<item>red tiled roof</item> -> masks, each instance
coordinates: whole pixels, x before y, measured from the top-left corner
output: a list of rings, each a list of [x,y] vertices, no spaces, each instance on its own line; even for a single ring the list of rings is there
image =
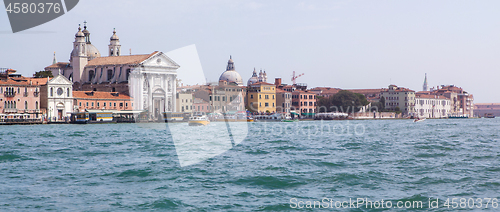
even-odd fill
[[[58,68],[62,69],[65,68],[71,64],[67,62],[58,62],[58,63],[50,65],[51,66],[44,67],[47,68]]]
[[[77,99],[104,99],[123,100],[129,100],[132,98],[131,97],[125,94],[114,92],[91,91],[90,91],[73,91],[73,97]]]
[[[0,80],[0,85],[10,85],[27,86],[34,85],[32,86],[40,85],[44,85],[47,83],[48,79],[49,78],[34,78],[22,77],[19,77],[15,78],[9,78],[5,80]],[[51,77],[49,80],[52,79]]]
[[[416,96],[416,98],[421,98],[436,99],[449,99],[445,97],[444,96],[436,95],[431,95],[427,94],[417,93]]]
[[[98,57],[88,62],[87,66],[112,65],[114,65],[121,64],[119,65],[126,64],[138,64],[142,62],[152,56],[158,53],[158,51],[156,51],[150,54],[138,55],[114,56],[106,57]]]
[[[252,84],[249,86],[258,85],[276,85],[274,84],[273,84],[265,82],[259,82]]]

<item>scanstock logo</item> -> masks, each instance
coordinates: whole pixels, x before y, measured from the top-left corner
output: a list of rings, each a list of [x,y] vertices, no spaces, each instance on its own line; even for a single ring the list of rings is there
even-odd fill
[[[19,32],[48,22],[57,18],[63,15],[71,10],[78,4],[79,0],[63,0],[65,1],[57,0],[4,0],[6,10],[11,26],[13,33]]]
[[[232,85],[226,85],[217,83],[208,83],[207,84],[195,44],[168,52],[164,56],[154,56],[132,71],[129,78],[129,92],[134,101],[134,111],[142,111],[142,119],[154,120],[161,123],[135,123],[141,128],[159,132],[166,131],[167,136],[166,141],[173,141],[180,166],[184,167],[196,164],[218,156],[230,150],[246,139],[249,132],[249,126],[247,122],[244,104],[244,90]],[[192,100],[196,103],[204,102],[205,112],[207,105],[211,107],[210,112],[205,113],[212,120],[207,126],[189,126],[187,122],[178,122],[168,121],[179,118],[182,120],[185,114],[181,112],[164,113],[160,111],[173,111],[175,107],[179,111],[184,111],[185,103]],[[204,85],[200,87],[195,86],[190,90],[176,89],[176,85],[181,86],[182,82],[193,85]],[[176,71],[172,71],[169,67],[173,67]],[[191,109],[197,110],[194,105]],[[162,122],[167,118],[167,123]]]

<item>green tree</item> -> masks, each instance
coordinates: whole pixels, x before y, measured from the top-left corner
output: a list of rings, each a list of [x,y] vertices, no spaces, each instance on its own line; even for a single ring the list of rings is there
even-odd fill
[[[51,78],[53,77],[52,72],[47,70],[48,71],[43,70],[36,72],[34,75],[35,78],[42,78],[51,77]]]
[[[365,106],[369,104],[364,95],[360,94],[356,94],[350,91],[342,90],[333,96],[329,98],[322,98],[318,100],[318,106],[320,112],[325,112],[325,110],[329,112],[344,112],[348,113],[357,112],[360,110],[359,106]]]

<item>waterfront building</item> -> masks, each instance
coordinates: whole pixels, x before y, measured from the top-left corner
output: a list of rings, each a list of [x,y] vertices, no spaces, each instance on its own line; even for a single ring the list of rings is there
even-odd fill
[[[201,98],[194,98],[193,103],[193,112],[200,112],[209,113],[210,111],[210,103]]]
[[[437,87],[437,89],[432,88],[428,93],[434,95],[444,96],[450,99],[451,103],[451,110],[450,115],[465,115],[470,117],[474,116],[474,100],[473,95],[465,91],[461,88],[453,85],[443,85]]]
[[[73,84],[71,81],[61,74],[59,74],[45,84],[41,86],[40,90],[41,100],[41,107],[46,111],[47,117],[48,122],[56,122],[69,120],[70,115],[73,111]]]
[[[387,89],[382,90],[381,94],[385,99],[385,108],[390,110],[397,111],[398,108],[401,113],[406,116],[411,115],[415,112],[415,91],[402,87],[398,87],[395,85],[389,85]]]
[[[492,114],[498,117],[500,117],[500,103],[475,103],[474,106],[474,115],[478,117],[482,117],[486,114]]]
[[[48,78],[36,78],[24,77],[16,73],[16,71],[12,69],[0,69],[0,115],[16,119],[22,118],[25,119],[39,119],[41,120],[43,112],[41,108],[40,91],[40,86],[47,83]]]
[[[314,92],[295,89],[296,90],[292,92],[292,108],[297,110],[301,112],[300,113],[301,117],[308,117],[312,118],[315,114],[317,109],[317,100],[316,95]]]
[[[193,96],[191,93],[187,92],[178,92],[176,95],[176,111],[181,112],[193,113]]]
[[[149,115],[156,119],[163,112],[175,112],[176,70],[181,67],[163,53],[156,51],[150,54],[130,55],[122,55],[121,46],[119,38],[114,30],[108,46],[108,56],[103,58],[97,48],[91,44],[90,37],[90,33],[85,24],[83,32],[79,26],[73,45],[73,50],[70,55],[70,62],[59,62],[51,65],[45,68],[55,74],[59,72],[74,83],[73,88],[76,91],[93,91],[118,92],[132,97],[134,102],[134,109],[147,111]]]
[[[415,98],[415,116],[423,118],[447,118],[451,111],[451,103],[450,99],[443,96],[435,95],[431,95],[419,92],[417,92]]]
[[[247,93],[247,107],[251,112],[268,113],[272,113],[276,112],[276,85],[264,82],[259,82],[248,86]]]
[[[114,111],[129,110],[133,110],[133,101],[130,96],[122,93],[116,92],[92,91],[73,91],[73,96],[74,112],[82,112],[90,110],[101,110]]]
[[[210,102],[210,107],[213,112],[224,113],[230,111],[245,111],[245,100],[244,102],[246,92],[246,88],[243,86],[239,86],[234,82],[223,81],[219,81],[219,84],[215,84],[209,85],[208,92],[209,97],[208,102]]]
[[[284,114],[287,116],[289,116],[291,112],[292,102],[292,94],[291,92],[280,89],[276,89],[276,97],[277,95],[276,102],[276,111]]]

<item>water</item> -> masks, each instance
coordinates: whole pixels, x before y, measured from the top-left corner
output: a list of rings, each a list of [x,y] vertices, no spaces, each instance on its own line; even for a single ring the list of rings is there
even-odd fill
[[[142,127],[133,124],[65,125],[0,126],[0,211],[37,211],[42,210],[65,211],[239,211],[293,211],[291,201],[292,197],[299,201],[320,201],[325,198],[341,201],[360,198],[376,201],[423,201],[426,211],[428,200],[439,200],[439,208],[432,211],[457,211],[442,206],[447,198],[500,198],[500,154],[499,139],[500,119],[471,119],[467,120],[429,120],[419,123],[413,123],[409,120],[343,121],[284,123],[274,123],[266,126],[275,130],[262,132],[263,124],[249,123],[249,137],[229,151],[195,165],[180,167],[176,154],[176,149],[164,124],[152,124]],[[325,211],[384,211],[360,207],[347,209],[330,208]],[[329,126],[337,126],[337,130],[319,132],[311,129],[318,129],[321,124]],[[348,134],[340,132],[340,127],[349,125],[359,129]],[[289,127],[288,131],[278,131],[279,127]],[[398,209],[395,211],[413,211],[413,209]],[[193,132],[201,129],[192,127]]]

